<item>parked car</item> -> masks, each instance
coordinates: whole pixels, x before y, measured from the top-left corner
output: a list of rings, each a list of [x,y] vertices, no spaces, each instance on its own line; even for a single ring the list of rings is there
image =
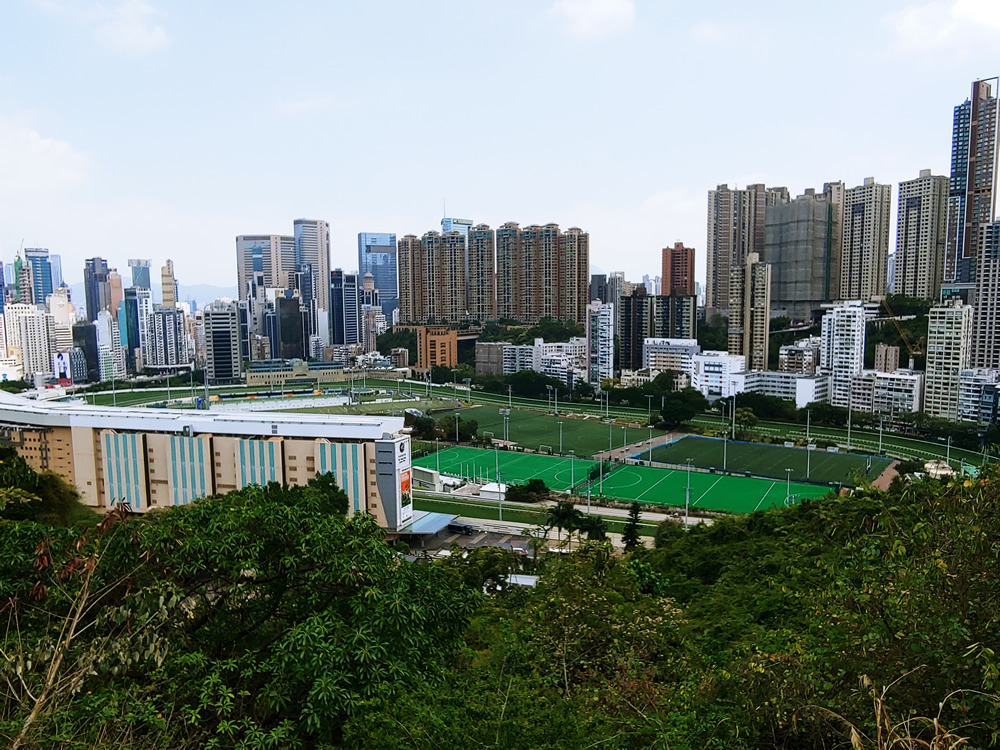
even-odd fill
[[[470,524],[452,523],[447,526],[449,532],[466,535],[474,535],[475,530]]]

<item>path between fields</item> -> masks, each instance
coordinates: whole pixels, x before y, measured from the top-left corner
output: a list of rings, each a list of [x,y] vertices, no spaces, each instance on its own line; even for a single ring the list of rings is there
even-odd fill
[[[650,447],[650,440],[646,439],[609,451],[604,451],[593,455],[595,460],[623,460],[641,452],[649,451]],[[652,447],[656,447],[667,444],[681,437],[686,436],[687,433],[668,433],[661,435],[655,435],[652,440]]]

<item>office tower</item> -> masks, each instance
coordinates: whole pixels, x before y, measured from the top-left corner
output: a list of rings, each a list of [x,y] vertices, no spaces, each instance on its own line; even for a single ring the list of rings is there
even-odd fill
[[[174,275],[174,268],[172,260],[168,259],[165,265],[161,267],[161,281],[162,307],[167,308],[176,308],[178,299],[178,287],[176,279]]]
[[[684,246],[683,242],[675,242],[673,247],[666,247],[662,249],[660,285],[661,290],[653,290],[664,295],[695,295],[695,250]]]
[[[900,351],[898,346],[890,346],[882,343],[878,343],[875,348],[875,365],[874,369],[878,372],[889,373],[896,371],[899,367],[899,359]]]
[[[867,301],[884,297],[886,293],[887,275],[886,270],[889,242],[891,199],[891,185],[876,184],[874,178],[865,178],[863,185],[845,190],[844,200],[840,284],[840,299]]]
[[[122,344],[126,351],[127,366],[131,373],[140,373],[149,357],[149,318],[152,312],[152,295],[150,289],[143,287],[130,287],[124,290],[124,298],[119,309],[118,317],[122,340]]]
[[[383,311],[387,317],[391,319],[392,313],[398,306],[398,287],[396,235],[392,233],[369,233],[363,232],[358,234],[358,273],[363,278],[365,273],[372,273],[376,290],[378,291]]]
[[[588,382],[600,390],[602,380],[613,378],[614,350],[614,305],[594,300],[587,306],[587,322],[586,326],[587,342]]]
[[[147,259],[128,259],[128,265],[131,271],[132,288],[138,288],[151,289],[151,273],[150,275],[151,260]]]
[[[584,323],[589,293],[589,235],[575,226],[562,233],[557,224],[533,225],[521,229],[517,223],[507,222],[496,231],[497,265],[497,317],[535,324],[543,317]]]
[[[604,303],[609,302],[608,293],[608,283],[606,274],[592,274],[590,278],[589,297],[590,302],[597,301]]]
[[[109,288],[109,309],[112,314],[117,315],[120,309],[124,296],[124,290],[121,276],[116,269],[110,269],[107,276]]]
[[[759,253],[748,253],[743,266],[731,268],[729,287],[729,354],[743,355],[747,370],[759,371],[768,370],[771,288],[771,266],[761,262]]]
[[[375,285],[375,280],[372,272],[367,272],[363,275],[360,295],[361,337],[365,352],[377,351],[377,336],[386,330],[386,319],[380,304],[380,294]]]
[[[742,189],[729,189],[726,184],[708,192],[708,213],[706,307],[714,311],[725,311],[730,300],[729,285],[731,268],[743,266],[748,253],[754,252],[764,255],[766,210],[771,206],[789,202],[789,191],[783,187],[768,188],[760,183]]]
[[[99,377],[102,382],[114,378],[120,379],[126,377],[127,370],[125,350],[122,345],[120,327],[116,316],[107,310],[100,310],[95,321],[98,348],[99,366]]]
[[[834,185],[828,183],[821,194],[810,188],[793,201],[768,208],[765,221],[765,243],[762,259],[771,266],[772,279],[771,302],[773,307],[794,320],[809,320],[813,311],[823,304],[838,299],[840,292],[840,263],[841,239],[839,218],[841,206],[835,200]]]
[[[54,291],[64,286],[64,282],[61,259],[61,255],[57,254],[50,254],[49,258],[51,271],[52,285]]]
[[[425,323],[456,323],[466,318],[467,309],[465,264],[466,260],[465,236],[460,231],[450,231],[442,235],[434,231],[425,233],[420,239],[408,234],[398,242],[398,255],[400,279],[400,322]]]
[[[272,358],[289,360],[294,359],[307,359],[307,345],[309,338],[307,312],[302,308],[300,296],[287,289],[283,294],[275,298],[273,311],[267,312],[265,326],[270,342]]]
[[[977,244],[979,254],[977,266],[972,350],[971,355],[972,367],[1000,369],[1000,221],[979,224]]]
[[[891,289],[896,294],[935,301],[939,299],[944,268],[949,182],[948,177],[932,175],[930,169],[923,169],[916,179],[900,182],[898,194],[896,248]]]
[[[241,356],[239,342],[239,321],[236,303],[217,301],[208,305],[203,311],[206,360],[206,381],[210,384],[239,382],[241,374]]]
[[[335,345],[344,345],[360,343],[359,305],[359,297],[358,278],[356,274],[345,273],[342,269],[335,269],[331,274],[331,321],[330,325],[331,337],[331,343]]]
[[[31,378],[36,373],[52,373],[52,355],[54,351],[51,344],[52,338],[52,319],[51,315],[43,311],[36,309],[18,318],[20,348],[23,373],[26,380]]]
[[[467,254],[467,307],[468,317],[472,320],[482,322],[496,320],[496,298],[495,233],[488,225],[480,224],[470,229],[466,240]]]
[[[30,263],[24,262],[18,269],[17,296],[17,301],[28,304],[36,304],[35,295],[35,289],[33,269]]]
[[[624,272],[611,272],[607,278],[607,298],[605,301],[614,305],[614,314],[615,335],[621,337],[621,298],[627,294],[625,287],[626,283],[625,279]]]
[[[318,303],[313,285],[314,281],[318,282],[311,263],[301,263],[289,277],[289,289],[298,293],[300,310],[304,316],[306,326],[305,331],[306,347],[308,351],[308,340],[313,336],[318,334],[319,327],[318,322]],[[324,317],[329,317],[328,312]]]
[[[100,361],[97,334],[97,327],[94,322],[76,323],[72,328],[73,345],[83,353],[85,364],[85,376],[78,379],[74,373],[74,381],[93,383],[100,383]]]
[[[157,309],[150,314],[148,327],[150,339],[147,349],[148,355],[146,366],[163,367],[184,365],[189,362],[185,318],[182,310],[173,307]]]
[[[931,308],[928,314],[928,327],[924,401],[923,408],[928,415],[957,421],[961,370],[969,369],[973,320],[973,309],[958,299],[952,299]]]
[[[315,333],[327,344],[330,340],[329,324],[330,304],[330,288],[327,282],[330,277],[330,257],[329,224],[322,220],[298,219],[293,222],[295,242],[296,262],[297,268],[309,263],[313,274],[312,285],[315,295],[316,304],[314,317],[316,329]]]
[[[52,271],[48,248],[24,248],[24,263],[31,267],[32,285],[32,295],[35,304],[42,305],[53,290]]]
[[[20,364],[23,360],[20,329],[20,318],[36,313],[38,309],[29,303],[15,302],[5,306],[4,318],[6,346],[6,357],[15,359]]]
[[[697,301],[695,296],[678,295],[674,296],[648,295],[644,287],[638,286],[620,298],[620,309],[617,315],[621,325],[620,342],[620,367],[624,370],[634,370],[642,368],[644,339],[651,338],[690,339],[696,336]]]
[[[996,88],[1000,78],[973,81],[971,97],[954,109],[950,184],[949,188],[945,268],[944,274],[946,284],[969,288],[977,281],[976,263],[978,255],[979,226],[994,221],[996,208],[998,143],[1000,136]]]
[[[84,274],[84,287],[87,321],[91,322],[96,321],[99,312],[110,308],[111,303],[110,288],[108,279],[109,269],[106,260],[100,257],[94,257],[85,261]]]
[[[242,235],[236,237],[238,288],[239,299],[246,299],[248,284],[254,271],[263,273],[265,286],[269,288],[288,288],[288,275],[296,270],[296,237],[281,235]]]
[[[835,406],[847,408],[850,402],[851,380],[862,372],[864,361],[865,339],[866,328],[865,313],[862,301],[855,300],[842,303],[834,307],[822,317],[821,328],[820,369],[831,377],[830,392],[830,403]]]

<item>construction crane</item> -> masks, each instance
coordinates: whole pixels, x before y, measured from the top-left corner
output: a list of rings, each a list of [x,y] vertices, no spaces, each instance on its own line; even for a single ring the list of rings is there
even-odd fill
[[[909,353],[909,369],[913,371],[915,364],[915,354],[924,354],[924,342],[921,338],[916,348],[912,345],[904,331],[897,317],[889,305],[888,298],[883,298],[882,303],[900,336]]]

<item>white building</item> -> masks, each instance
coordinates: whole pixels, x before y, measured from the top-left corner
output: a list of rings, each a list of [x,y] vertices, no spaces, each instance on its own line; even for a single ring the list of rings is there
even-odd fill
[[[33,313],[19,316],[18,320],[19,328],[19,338],[21,350],[21,362],[25,379],[29,379],[37,373],[52,373],[52,358],[53,350],[52,346],[53,326],[52,317],[49,313],[36,309]]]
[[[586,381],[588,377],[588,346],[586,338],[576,337],[565,343],[548,343],[536,338],[533,345],[505,345],[503,352],[503,374],[508,375],[524,370],[530,369],[566,383],[570,387],[574,381]]]
[[[852,380],[851,397],[851,408],[855,411],[869,413],[894,419],[907,412],[914,413],[922,410],[923,373],[909,370],[896,370],[888,373],[875,370],[864,370]]]
[[[852,379],[862,372],[864,361],[865,335],[866,318],[863,304],[857,300],[842,303],[834,307],[822,317],[820,360],[820,369],[831,376],[830,395],[830,404],[844,408],[848,406]]]
[[[588,304],[586,317],[587,345],[587,367],[588,381],[599,390],[602,381],[613,377],[614,349],[614,303],[603,303],[595,301]]]
[[[731,393],[756,393],[794,402],[797,408],[805,408],[809,403],[827,401],[829,397],[830,376],[821,374],[809,374],[775,371],[744,371],[731,374],[729,389]]]
[[[104,310],[98,312],[96,323],[99,363],[99,376],[102,382],[113,379],[122,379],[126,377],[126,366],[125,351],[121,344],[120,328],[117,318],[108,311]]]
[[[696,339],[646,338],[643,342],[643,367],[663,372],[668,370],[677,373],[693,374],[693,357],[702,351]]]
[[[931,308],[928,314],[928,333],[927,338],[925,388],[923,410],[929,415],[951,420],[959,420],[958,408],[961,372],[970,367],[973,329],[973,307],[962,304],[960,300],[954,299]]]
[[[741,355],[736,355],[721,351],[706,351],[692,356],[691,386],[707,397],[727,397],[733,395],[731,377],[734,373],[741,372],[745,369],[745,358]]]
[[[958,418],[963,421],[982,423],[989,423],[995,419],[997,410],[997,397],[1000,390],[1000,370],[981,368],[963,369],[960,375],[958,406]]]
[[[20,324],[21,317],[35,314],[37,310],[36,306],[23,303],[10,303],[5,306],[4,316],[6,340],[7,356],[15,360],[20,364],[22,360]]]

